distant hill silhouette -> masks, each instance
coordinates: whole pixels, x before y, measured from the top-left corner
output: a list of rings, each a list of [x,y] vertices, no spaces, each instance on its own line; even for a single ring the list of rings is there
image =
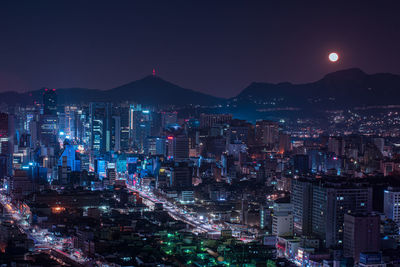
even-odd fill
[[[305,109],[326,109],[345,108],[382,105],[400,104],[400,76],[387,73],[373,74],[369,75],[356,68],[338,71],[328,74],[318,81],[304,84],[280,83],[276,84],[255,82],[251,84],[235,97],[230,99],[223,99],[181,87],[156,76],[148,76],[136,81],[108,90],[101,90],[81,88],[71,88],[57,89],[58,100],[59,104],[71,104],[86,103],[96,101],[117,102],[128,101],[153,105],[162,105],[166,104],[185,105],[189,104],[198,105],[209,105],[233,103],[239,108],[267,108],[295,107]],[[43,89],[24,93],[8,92],[0,93],[0,101],[11,105],[19,103],[24,104],[30,104],[42,101]]]
[[[182,105],[192,104],[197,105],[212,105],[223,102],[223,99],[181,87],[166,81],[156,76],[148,76],[144,78],[109,90],[103,90],[80,88],[65,88],[57,89],[58,104],[75,104],[93,102],[97,101],[114,102],[130,101],[139,103],[155,105],[171,104]],[[0,93],[0,102],[5,102],[8,104],[15,104],[19,103],[26,104],[32,104],[34,101],[41,102],[42,100],[43,89],[22,93],[10,92]]]
[[[320,80],[310,83],[301,84],[281,83],[277,84],[267,83],[252,83],[237,96],[231,99],[240,105],[259,104],[281,107],[288,106],[312,109],[331,108],[349,108],[357,106],[372,106],[381,105],[400,104],[400,76],[387,73],[374,74],[370,75],[356,68],[338,71],[328,74]]]

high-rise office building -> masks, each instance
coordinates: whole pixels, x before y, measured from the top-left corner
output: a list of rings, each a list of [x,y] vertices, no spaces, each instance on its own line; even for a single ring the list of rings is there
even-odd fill
[[[117,113],[120,118],[120,146],[121,150],[125,151],[129,150],[129,143],[130,145],[129,138],[129,132],[130,134],[129,125],[129,106],[125,105],[121,105],[123,106],[118,107],[118,113]]]
[[[43,113],[45,115],[57,115],[57,97],[56,90],[54,89],[48,89],[46,88],[43,95],[43,106],[44,104]]]
[[[76,138],[76,130],[75,128],[77,124],[75,122],[77,116],[75,115],[78,110],[77,106],[71,106],[73,105],[69,106],[65,106],[62,112],[58,114],[59,124],[59,131],[60,137],[62,137],[66,139],[71,139],[71,140]]]
[[[304,179],[293,179],[291,185],[292,187],[291,202],[293,205],[293,215],[294,233],[298,235],[310,235],[312,230],[312,193],[313,187],[312,182]]]
[[[56,147],[57,143],[58,129],[58,120],[57,115],[41,115],[40,118],[40,125],[38,130],[38,134],[39,138],[41,144],[47,147]]]
[[[294,233],[298,235],[315,235],[323,241],[323,246],[328,248],[343,245],[344,217],[345,214],[351,214],[368,213],[372,211],[372,188],[360,184],[352,183],[339,179],[337,180],[325,180],[300,178],[292,180],[292,187],[291,202],[293,206]]]
[[[184,160],[189,158],[189,138],[185,136],[181,135],[177,135],[179,136],[170,136],[167,138],[168,146],[168,156],[174,159],[175,160]]]
[[[348,184],[345,182],[334,182],[336,183],[314,184],[312,191],[312,233],[321,238],[325,247],[331,247],[343,245],[344,217],[345,214],[350,214],[367,213],[372,211],[372,188],[354,184]]]
[[[151,111],[147,109],[143,109],[141,105],[131,105],[129,112],[129,120],[130,138],[133,148],[140,152],[143,152],[145,143],[147,137],[151,136],[152,122],[152,116]]]
[[[59,123],[57,115],[57,97],[55,89],[48,89],[46,88],[43,95],[43,113],[40,117],[40,125],[38,130],[38,134],[39,138],[41,144],[47,147],[56,147],[59,127]]]
[[[91,132],[91,147],[94,151],[98,151],[102,153],[110,151],[112,149],[111,136],[112,132],[111,105],[110,103],[100,103],[90,103],[89,111]]]
[[[8,114],[4,113],[0,113],[0,154],[7,155],[9,152],[9,123]]]

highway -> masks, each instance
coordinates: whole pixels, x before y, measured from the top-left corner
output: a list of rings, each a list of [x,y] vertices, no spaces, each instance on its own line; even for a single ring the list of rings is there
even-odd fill
[[[192,226],[194,232],[203,233],[209,233],[218,232],[224,229],[231,229],[234,233],[238,233],[236,236],[244,242],[250,242],[254,240],[254,236],[246,235],[240,227],[233,224],[224,224],[223,227],[216,225],[211,224],[204,218],[201,219],[198,217],[193,216],[184,210],[177,207],[172,203],[166,200],[155,197],[153,193],[148,190],[146,191],[139,188],[127,185],[128,189],[137,192],[141,197],[150,201],[153,203],[157,203],[158,202],[163,204],[163,208],[168,212],[171,217],[177,220],[181,220],[186,223]]]
[[[132,191],[137,192],[143,198],[148,200],[153,203],[162,203],[164,210],[166,210],[170,216],[176,220],[180,220],[192,226],[195,231],[202,233],[210,232],[214,232],[220,230],[220,229],[215,228],[204,220],[200,220],[200,219],[192,216],[185,211],[176,207],[171,203],[166,200],[157,199],[151,192],[146,192],[132,186],[128,185],[128,189]]]

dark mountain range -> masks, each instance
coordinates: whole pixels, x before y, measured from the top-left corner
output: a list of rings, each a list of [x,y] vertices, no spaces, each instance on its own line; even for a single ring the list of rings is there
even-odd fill
[[[128,101],[146,104],[155,105],[173,104],[180,105],[194,104],[195,105],[212,105],[223,102],[226,100],[177,86],[156,76],[148,76],[144,78],[109,90],[101,90],[81,88],[65,88],[57,89],[58,104],[72,104],[94,102],[94,101],[119,102]],[[22,93],[10,92],[0,93],[0,101],[11,105],[19,103],[24,104],[32,104],[34,101],[41,102],[42,100],[43,89]]]
[[[280,84],[262,83],[253,83],[243,90],[238,96],[231,99],[236,102],[240,106],[256,105],[266,107],[296,107],[308,109],[326,109],[359,107],[385,105],[395,105],[400,104],[400,76],[386,73],[368,75],[359,69],[354,68],[335,72],[328,74],[320,80],[315,82],[303,84],[279,83]]]
[[[212,96],[178,86],[155,76],[148,76],[142,79],[108,90],[102,90],[78,88],[57,89],[58,100],[59,104],[67,104],[86,103],[94,101],[120,102],[127,101],[153,105],[162,105],[166,104],[185,105],[189,104],[198,105],[210,105],[232,103],[239,108],[257,109],[264,108],[284,108],[291,107],[312,110],[359,107],[383,105],[395,105],[400,104],[400,76],[386,73],[368,75],[359,69],[348,69],[328,74],[320,80],[315,82],[302,84],[282,83],[275,84],[269,83],[252,83],[237,96],[228,100]],[[30,104],[42,101],[43,89],[24,93],[8,92],[0,93],[0,103],[6,103],[10,105],[19,103],[24,104]]]

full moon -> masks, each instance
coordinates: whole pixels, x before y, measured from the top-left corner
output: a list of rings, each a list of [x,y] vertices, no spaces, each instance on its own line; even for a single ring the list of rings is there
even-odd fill
[[[328,59],[332,62],[334,62],[338,61],[339,57],[339,55],[337,53],[333,52],[331,53],[330,53],[328,57],[330,58]]]

